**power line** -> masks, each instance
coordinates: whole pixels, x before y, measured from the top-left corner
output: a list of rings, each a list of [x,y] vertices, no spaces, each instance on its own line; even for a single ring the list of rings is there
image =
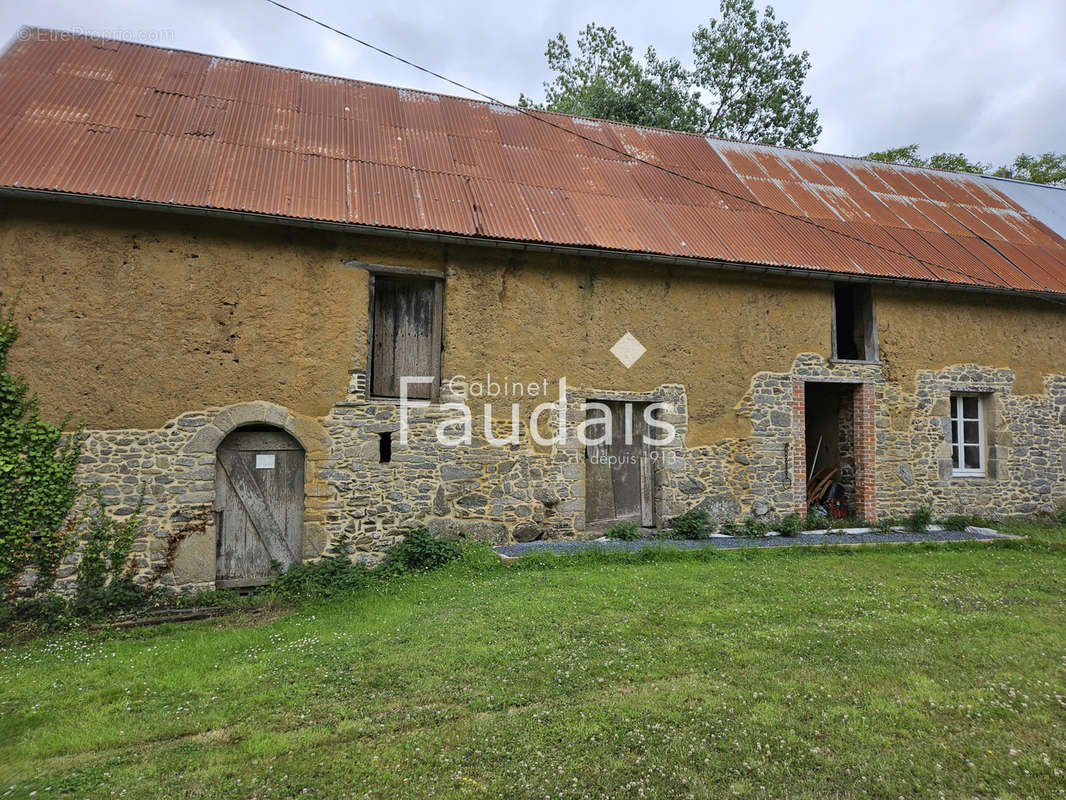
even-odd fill
[[[923,259],[908,251],[900,251],[826,226],[809,217],[790,213],[769,206],[754,199],[726,190],[675,171],[560,125],[525,108],[505,102],[495,97],[382,48],[276,0],[265,0],[265,2],[363,46],[463,90],[478,96],[489,102],[525,115],[537,121],[568,134],[622,156],[627,160],[642,164],[670,175],[754,206],[772,214],[778,214],[812,226],[826,233],[834,234],[901,257],[910,259],[927,268],[935,268],[973,280],[974,276],[948,266]],[[1031,277],[1016,264],[981,236],[967,226],[960,222],[976,238],[992,249],[1023,276],[1046,292],[1053,292]],[[1014,288],[1005,283],[997,284],[1001,288]],[[936,280],[936,275],[931,273],[932,278]]]

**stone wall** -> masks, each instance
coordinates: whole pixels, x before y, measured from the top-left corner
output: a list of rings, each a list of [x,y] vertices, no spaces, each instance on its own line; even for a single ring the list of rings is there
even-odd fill
[[[573,388],[567,391],[568,413],[558,444],[545,449],[532,444],[524,424],[517,443],[500,446],[488,443],[475,415],[472,444],[452,447],[438,442],[437,425],[457,415],[445,404],[410,410],[409,441],[401,443],[398,404],[366,400],[364,376],[353,374],[348,395],[323,418],[309,418],[261,401],[182,414],[158,430],[88,431],[79,479],[99,483],[117,515],[131,514],[143,485],[147,536],[135,546],[139,580],[148,580],[172,560],[173,568],[160,583],[187,590],[214,585],[214,450],[228,432],[250,423],[273,424],[294,434],[306,451],[304,559],[316,558],[333,538],[344,533],[354,545],[353,559],[374,563],[407,527],[424,524],[435,534],[467,537],[494,543],[591,535],[584,522],[584,449],[576,434],[582,400],[663,402],[663,419],[676,427],[676,440],[655,454],[656,522],[701,504],[719,521],[753,515],[769,520],[805,505],[802,386],[811,380],[856,385],[854,413],[842,415],[855,432],[856,507],[868,515],[902,516],[927,503],[938,513],[1024,514],[1049,511],[1066,499],[1066,376],[1048,377],[1043,395],[1014,395],[1012,370],[963,365],[919,373],[914,393],[886,378],[881,364],[830,363],[816,354],[799,355],[789,372],[756,374],[737,412],[751,422],[752,435],[721,440],[712,446],[687,447],[688,401],[684,386],[675,383],[642,393]],[[984,479],[951,476],[948,399],[953,391],[981,392],[985,398],[989,473]],[[392,460],[381,463],[380,435],[392,434]],[[500,438],[510,431],[510,420],[493,420],[493,435]],[[559,431],[560,421],[554,412],[547,420],[546,435]],[[69,582],[77,559],[71,559],[59,577]],[[445,395],[442,404],[461,399]]]

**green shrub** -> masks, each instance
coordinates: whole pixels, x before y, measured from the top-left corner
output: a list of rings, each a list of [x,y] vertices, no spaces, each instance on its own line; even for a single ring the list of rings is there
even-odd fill
[[[782,517],[774,527],[778,532],[784,536],[791,537],[798,535],[802,528],[802,522],[797,512],[793,512]]]
[[[617,522],[610,525],[605,532],[605,536],[610,539],[625,541],[634,541],[643,538],[642,534],[638,525],[634,522]]]
[[[363,564],[355,564],[346,558],[328,557],[315,562],[293,564],[288,570],[271,582],[266,592],[287,600],[325,598],[358,590],[367,587],[373,580],[371,570]]]
[[[707,539],[714,533],[715,526],[705,508],[697,506],[670,519],[668,524],[673,535],[681,539]]]
[[[955,514],[940,519],[939,523],[949,530],[962,531],[967,527],[976,524],[981,521],[969,515]]]
[[[440,567],[460,557],[462,548],[455,540],[433,537],[424,526],[406,530],[402,540],[389,548],[382,562],[377,569],[389,575],[432,570]]]
[[[904,525],[908,531],[919,533],[925,532],[932,520],[932,511],[930,507],[926,506],[920,506],[911,513],[905,520]]]
[[[719,532],[724,535],[734,537],[739,537],[744,535],[744,530],[738,523],[732,520],[727,520],[721,524]]]
[[[893,532],[893,528],[900,524],[897,520],[889,517],[883,517],[874,524],[874,526],[879,534],[889,534]]]
[[[766,523],[758,520],[753,516],[749,516],[744,522],[742,528],[742,535],[749,538],[760,538],[770,531],[770,526]]]
[[[136,584],[128,577],[122,577],[103,586],[79,587],[68,608],[69,612],[73,617],[85,619],[101,619],[121,613],[145,610],[154,605],[165,603],[166,599],[160,596],[163,590],[148,591],[142,586]],[[159,603],[152,602],[155,598]]]
[[[6,312],[0,306],[0,595],[7,599],[12,597],[20,576],[30,566],[38,573],[38,591],[50,590],[57,567],[73,542],[68,516],[79,492],[74,477],[81,453],[80,428],[70,435],[64,435],[63,430],[70,421],[69,415],[57,426],[40,420],[37,398],[29,394],[28,385],[7,372],[7,354],[18,336],[13,309]]]

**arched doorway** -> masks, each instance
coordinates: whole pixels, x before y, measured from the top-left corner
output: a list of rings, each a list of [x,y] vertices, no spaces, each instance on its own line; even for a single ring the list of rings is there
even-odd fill
[[[227,435],[217,448],[215,481],[216,547],[216,587],[221,588],[261,585],[279,570],[283,571],[301,560],[304,505],[304,450],[294,437],[282,430],[266,426],[253,426],[238,429]]]

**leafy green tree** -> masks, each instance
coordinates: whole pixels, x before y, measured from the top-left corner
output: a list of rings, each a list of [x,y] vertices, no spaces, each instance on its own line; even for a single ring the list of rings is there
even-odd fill
[[[773,7],[766,7],[760,20],[751,0],[721,0],[721,20],[711,19],[707,26],[699,26],[693,34],[694,82],[706,91],[703,102],[709,113],[704,132],[750,141],[797,147],[811,147],[821,132],[817,110],[812,107],[810,96],[803,93],[803,85],[810,66],[808,52],[792,53],[787,23],[776,20]]]
[[[918,155],[919,145],[915,143],[866,154],[864,158],[877,161],[921,167],[929,166],[926,161]]]
[[[576,37],[576,53],[562,33],[549,41],[545,55],[555,78],[545,84],[545,103],[539,106],[522,94],[519,105],[630,123],[791,146],[810,147],[821,133],[817,112],[802,89],[809,66],[809,53],[793,54],[786,22],[777,22],[772,8],[767,8],[760,19],[752,0],[721,0],[721,19],[713,19],[693,32],[693,65],[690,70],[675,58],[661,59],[653,48],[648,48],[643,59],[636,58],[633,48],[619,37],[616,30],[591,23]]]
[[[51,582],[62,557],[70,547],[73,527],[68,517],[79,491],[74,476],[81,453],[80,427],[73,435],[65,436],[62,429],[69,423],[69,416],[57,427],[41,420],[36,397],[30,395],[27,384],[11,376],[7,368],[7,356],[18,335],[13,309],[4,314],[0,307],[0,591],[10,596],[20,575],[32,565],[39,575],[38,588]]]
[[[1040,184],[1066,185],[1066,155],[1050,152],[1035,157],[1022,153],[1014,159],[1010,166],[995,168],[989,163],[972,161],[962,153],[937,153],[927,158],[919,156],[919,144],[910,144],[866,154],[865,158],[886,162],[980,174],[1008,177]]]
[[[877,152],[868,153],[864,158],[885,162],[979,174],[988,174],[992,168],[990,164],[971,161],[962,153],[937,153],[927,158],[922,157],[918,154],[919,144],[910,144]]]
[[[546,52],[549,68],[556,73],[555,80],[545,84],[546,101],[543,108],[561,113],[617,120],[642,125],[680,130],[697,130],[702,124],[704,112],[690,86],[688,74],[675,59],[659,60],[653,48],[648,48],[644,64],[634,56],[632,47],[619,38],[615,29],[589,24],[577,37],[575,54],[562,33],[549,41]],[[519,99],[519,105],[529,107],[535,105],[523,94]]]
[[[1050,152],[1034,157],[1024,153],[1015,158],[1010,168],[1002,168],[996,173],[1007,175],[1016,179],[1036,183],[1066,186],[1066,154]]]

